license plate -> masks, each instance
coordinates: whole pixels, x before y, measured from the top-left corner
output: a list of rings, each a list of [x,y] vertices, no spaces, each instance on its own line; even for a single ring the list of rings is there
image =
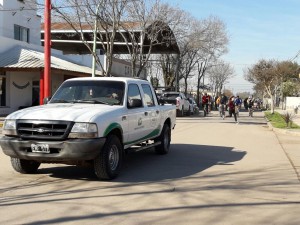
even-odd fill
[[[32,152],[43,153],[50,153],[49,145],[47,144],[31,144],[31,148]]]

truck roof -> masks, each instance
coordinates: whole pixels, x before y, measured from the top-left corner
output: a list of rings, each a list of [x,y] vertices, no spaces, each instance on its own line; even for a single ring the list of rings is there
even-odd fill
[[[83,77],[79,78],[72,78],[67,80],[76,80],[91,81],[95,80],[96,81],[122,81],[126,83],[134,82],[137,83],[145,83],[145,82],[149,83],[149,81],[142,79],[138,78],[124,77]]]

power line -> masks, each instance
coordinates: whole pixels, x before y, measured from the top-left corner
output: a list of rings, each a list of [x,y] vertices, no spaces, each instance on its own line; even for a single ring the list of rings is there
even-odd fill
[[[289,61],[293,61],[297,58],[298,58],[300,54],[300,49],[295,56],[293,58],[289,59]]]

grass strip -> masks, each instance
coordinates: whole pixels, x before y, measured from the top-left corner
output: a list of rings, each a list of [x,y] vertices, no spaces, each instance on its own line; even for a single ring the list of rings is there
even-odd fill
[[[270,121],[273,127],[278,128],[283,128],[296,129],[300,129],[300,126],[294,123],[292,123],[291,127],[287,127],[287,125],[283,118],[283,114],[277,113],[279,112],[274,112],[274,114],[273,115],[270,111],[266,111],[265,113],[265,117]]]

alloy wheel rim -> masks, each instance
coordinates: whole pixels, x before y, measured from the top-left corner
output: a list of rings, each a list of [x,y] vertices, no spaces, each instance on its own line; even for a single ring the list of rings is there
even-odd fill
[[[116,170],[117,167],[119,162],[119,153],[118,149],[116,145],[113,145],[110,150],[109,155],[109,164],[110,168],[112,171]]]

